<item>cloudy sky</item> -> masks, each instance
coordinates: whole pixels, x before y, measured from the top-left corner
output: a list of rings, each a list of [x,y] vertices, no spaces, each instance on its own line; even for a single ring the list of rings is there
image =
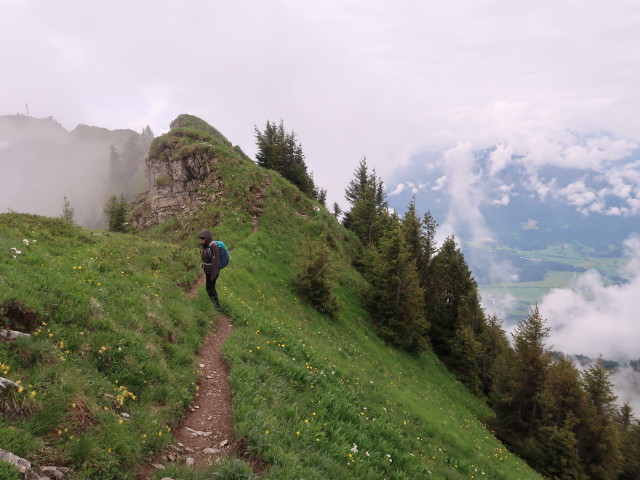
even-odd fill
[[[640,90],[636,87],[640,72],[640,7],[635,0],[562,0],[530,2],[508,0],[418,1],[367,1],[331,0],[316,2],[298,0],[221,2],[212,0],[186,1],[1,0],[0,5],[0,66],[0,114],[23,112],[28,101],[33,117],[53,116],[70,130],[80,123],[139,130],[147,123],[160,134],[179,113],[192,113],[207,120],[248,153],[255,153],[253,127],[282,118],[286,127],[297,132],[317,182],[329,190],[329,200],[343,202],[343,190],[363,154],[384,178],[415,154],[427,148],[449,148],[463,141],[477,148],[501,142],[516,144],[526,138],[545,137],[569,128],[584,133],[602,130],[635,141],[640,135]]]
[[[514,153],[527,152],[527,162],[536,165],[554,161],[570,165],[601,165],[603,161],[640,145],[640,4],[635,0],[562,0],[527,2],[516,0],[403,1],[305,0],[184,1],[0,0],[0,115],[25,112],[26,101],[33,117],[53,116],[71,131],[79,123],[139,130],[148,123],[156,134],[166,131],[171,120],[183,112],[204,118],[252,156],[255,152],[253,127],[281,119],[297,133],[317,184],[328,189],[328,200],[344,204],[343,191],[363,155],[391,190],[399,188],[395,173],[425,151],[438,151],[451,168],[447,177],[434,178],[429,188],[463,192],[473,169],[472,150],[498,144],[490,173],[497,173]],[[600,308],[588,300],[596,293],[633,299],[632,285],[617,290],[603,287],[599,278],[585,277],[575,286],[545,300],[546,313],[574,319],[561,307],[570,301],[588,315]],[[452,204],[478,224],[477,237],[489,236],[472,194]],[[566,140],[567,130],[596,137],[596,145],[586,151]],[[573,198],[596,201],[577,184],[565,193]],[[606,312],[631,318],[638,305],[623,303],[630,312]],[[553,342],[572,346],[559,330]],[[635,346],[627,345],[626,354],[638,353]],[[612,189],[627,189],[612,179]],[[508,190],[498,198],[507,203]]]

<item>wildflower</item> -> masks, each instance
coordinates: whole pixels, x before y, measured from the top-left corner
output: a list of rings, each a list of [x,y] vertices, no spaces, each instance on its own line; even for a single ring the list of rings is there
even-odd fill
[[[30,398],[34,398],[37,394],[37,393],[34,389],[30,394]]]
[[[27,246],[28,246],[30,242],[29,241],[28,239],[23,239],[22,242]]]
[[[358,448],[357,444],[353,443],[355,444],[352,445],[351,452],[356,453],[358,453]]]

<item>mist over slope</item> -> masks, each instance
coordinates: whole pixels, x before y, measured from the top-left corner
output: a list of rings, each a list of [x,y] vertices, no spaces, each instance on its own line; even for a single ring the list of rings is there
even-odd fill
[[[39,119],[22,115],[0,116],[0,211],[10,210],[53,216],[61,215],[64,196],[68,199],[75,211],[75,221],[86,227],[95,228],[102,227],[104,220],[103,209],[107,198],[114,194],[122,194],[130,198],[144,189],[144,159],[153,136],[149,129],[140,134],[128,129],[112,130],[79,124],[73,131],[68,131],[51,117]]]

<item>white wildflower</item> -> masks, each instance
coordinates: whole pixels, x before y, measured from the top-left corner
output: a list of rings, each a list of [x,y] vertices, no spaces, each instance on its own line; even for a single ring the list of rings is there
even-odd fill
[[[23,239],[22,242],[27,246],[28,246],[30,242],[29,241],[28,239]]]
[[[370,455],[368,451],[365,451],[365,454],[368,458]]]
[[[356,453],[358,453],[358,448],[357,444],[353,443],[355,444],[352,445],[351,452]]]

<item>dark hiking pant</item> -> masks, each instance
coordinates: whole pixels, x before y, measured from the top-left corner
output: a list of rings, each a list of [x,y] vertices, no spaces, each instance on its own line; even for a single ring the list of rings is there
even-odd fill
[[[217,275],[212,279],[208,274],[206,277],[206,290],[212,302],[218,307],[220,307],[218,296],[216,290],[216,282],[218,277]]]

